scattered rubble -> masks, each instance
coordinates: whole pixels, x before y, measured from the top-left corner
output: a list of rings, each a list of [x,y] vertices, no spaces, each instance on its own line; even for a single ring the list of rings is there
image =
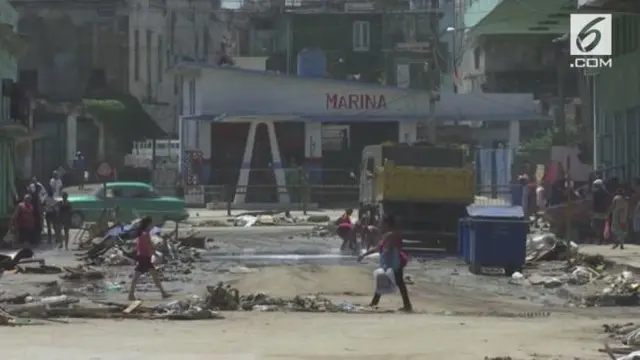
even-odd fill
[[[113,227],[81,246],[81,252],[75,253],[78,259],[90,265],[107,265],[112,266],[131,265],[135,264],[135,236],[138,220],[117,228]],[[156,265],[168,263],[172,260],[184,263],[194,263],[200,256],[199,250],[206,249],[208,244],[212,243],[213,239],[199,236],[197,231],[190,230],[185,236],[178,236],[178,224],[170,233],[162,234],[159,228],[154,229],[152,239],[156,252],[152,260]]]
[[[608,342],[605,341],[604,348],[598,350],[601,352],[607,353],[612,360],[631,360],[640,357],[640,324],[629,322],[622,324],[602,324],[604,333],[608,334],[609,339],[620,343],[622,345],[611,347]],[[624,355],[621,357],[616,358],[616,355]]]
[[[4,297],[0,295],[0,325],[26,324],[32,319],[48,320],[60,318],[123,318],[189,320],[224,319],[220,311],[288,311],[311,312],[378,312],[374,309],[346,302],[334,303],[330,300],[319,295],[300,295],[290,299],[274,297],[264,293],[240,294],[238,290],[225,283],[207,286],[203,296],[191,295],[182,300],[171,300],[164,304],[148,307],[139,300],[129,303],[108,302],[95,300],[88,302],[79,298],[82,293],[76,292],[74,297],[64,293],[73,291],[61,287],[58,282],[50,283],[40,294],[32,295],[27,293]]]
[[[233,220],[233,225],[240,227],[287,225],[291,225],[296,224],[301,225],[305,225],[321,223],[326,223],[330,221],[330,217],[326,215],[318,215],[302,216],[296,217],[291,215],[289,211],[277,213],[270,212],[252,213],[246,213],[236,216]]]
[[[540,261],[557,260],[565,260],[569,258],[574,257],[578,254],[578,245],[573,242],[567,243],[556,238],[551,232],[539,231],[528,236],[526,247],[527,251],[526,256],[526,260],[528,263],[532,263]]]
[[[193,226],[206,227],[243,227],[266,226],[303,225],[310,225],[331,222],[329,215],[310,215],[294,216],[288,211],[265,211],[263,212],[249,212],[240,214],[233,217],[224,217],[212,219],[202,219],[198,218],[199,214],[197,212],[194,218],[190,218],[187,223]]]
[[[634,274],[628,270],[614,274],[602,255],[587,255],[580,253],[578,245],[573,242],[568,243],[558,238],[548,231],[548,226],[543,220],[539,220],[533,233],[527,238],[527,253],[526,258],[527,264],[524,273],[514,273],[509,283],[514,285],[527,286],[541,286],[547,289],[559,289],[572,298],[572,303],[577,306],[588,307],[617,306],[631,306],[640,305],[638,294],[640,286],[640,281],[635,279]],[[567,291],[562,290],[566,285],[579,286],[587,286],[590,292],[596,292],[586,295],[580,295],[578,299]]]

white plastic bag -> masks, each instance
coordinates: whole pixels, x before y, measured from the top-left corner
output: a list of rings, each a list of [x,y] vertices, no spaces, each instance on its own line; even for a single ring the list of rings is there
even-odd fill
[[[374,279],[374,289],[375,293],[380,294],[388,294],[393,293],[397,290],[397,286],[395,282],[395,275],[392,269],[388,268],[388,269],[377,268],[373,273]]]

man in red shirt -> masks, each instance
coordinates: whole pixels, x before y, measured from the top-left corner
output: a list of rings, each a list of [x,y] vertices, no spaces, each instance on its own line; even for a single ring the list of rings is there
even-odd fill
[[[37,241],[36,226],[36,217],[35,210],[32,204],[31,195],[28,194],[24,196],[23,201],[18,204],[11,220],[11,226],[13,231],[17,238],[17,241],[24,246],[29,245],[35,246]]]

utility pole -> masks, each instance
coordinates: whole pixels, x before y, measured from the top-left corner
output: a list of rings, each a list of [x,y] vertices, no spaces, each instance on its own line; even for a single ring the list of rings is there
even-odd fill
[[[430,91],[429,98],[429,112],[426,129],[427,133],[427,139],[430,144],[435,144],[437,139],[436,132],[436,128],[437,128],[435,116],[436,105],[436,101],[434,96],[433,91]]]
[[[442,73],[442,69],[440,65],[440,40],[442,37],[439,27],[439,15],[438,13],[440,2],[432,0],[430,4],[431,9],[429,21],[431,28],[431,33],[435,35],[434,42],[432,45],[431,54],[432,52],[431,61],[427,62],[428,66],[427,69],[429,76],[429,111],[426,128],[427,132],[427,140],[430,144],[435,145],[437,140],[436,102],[439,101],[439,95]]]

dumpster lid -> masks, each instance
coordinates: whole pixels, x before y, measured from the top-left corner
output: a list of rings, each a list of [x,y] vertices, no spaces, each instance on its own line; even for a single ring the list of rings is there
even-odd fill
[[[522,206],[487,206],[471,205],[467,207],[467,212],[470,217],[476,217],[499,218],[524,218],[524,212]]]

